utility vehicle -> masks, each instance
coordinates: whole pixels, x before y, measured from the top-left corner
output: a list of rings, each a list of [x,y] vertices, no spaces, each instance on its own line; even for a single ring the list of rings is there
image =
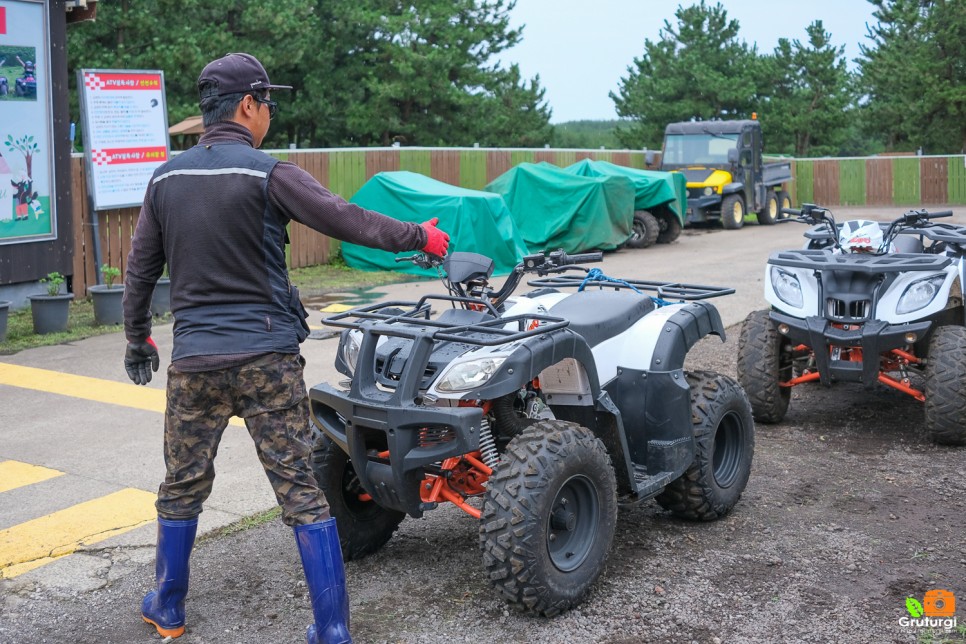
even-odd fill
[[[687,224],[720,220],[725,229],[742,228],[746,213],[756,213],[759,224],[770,225],[781,219],[781,209],[791,207],[791,199],[782,186],[792,180],[790,162],[764,163],[762,156],[763,142],[760,122],[755,119],[727,121],[707,121],[672,123],[666,127],[661,164],[661,170],[681,172],[687,180]]]
[[[752,312],[743,323],[738,349],[738,379],[749,396],[756,420],[768,423],[780,422],[787,412],[792,387],[817,382],[827,386],[840,382],[860,382],[866,389],[887,386],[923,402],[926,432],[938,444],[966,444],[966,337],[962,289],[966,248],[966,227],[932,220],[953,215],[950,211],[931,213],[914,209],[888,224],[861,220],[837,224],[829,209],[805,203],[800,210],[786,209],[796,220],[810,225],[804,249],[772,253],[765,271],[765,297],[772,309]]]
[[[707,299],[732,293],[732,288],[613,279],[575,264],[601,260],[601,253],[570,255],[556,251],[524,257],[498,291],[490,287],[493,260],[474,253],[454,252],[442,262],[418,253],[411,261],[445,269],[446,294],[424,296],[419,301],[378,303],[329,317],[324,323],[343,328],[335,367],[349,378],[337,386],[324,383],[310,389],[312,417],[323,432],[314,456],[315,473],[336,518],[345,559],[354,559],[382,548],[405,516],[418,517],[448,501],[479,522],[479,540],[486,577],[509,603],[531,614],[554,615],[581,602],[600,573],[614,537],[618,503],[635,504],[652,498],[675,515],[692,520],[713,520],[731,511],[748,481],[753,454],[754,428],[750,407],[738,383],[723,375],[682,369],[688,349],[708,333],[725,338],[719,313]],[[527,274],[536,289],[516,299],[510,296]]]

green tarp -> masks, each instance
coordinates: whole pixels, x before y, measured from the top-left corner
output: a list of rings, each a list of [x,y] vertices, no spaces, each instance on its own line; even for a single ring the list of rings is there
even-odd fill
[[[513,220],[531,251],[563,249],[570,254],[594,250],[614,250],[628,240],[632,233],[634,186],[629,178],[617,176],[583,177],[568,172],[551,164],[522,163],[493,180],[484,189],[502,196],[513,216]]]
[[[586,159],[566,167],[565,171],[580,176],[596,177],[607,176],[625,176],[633,182],[635,190],[635,210],[650,210],[665,203],[675,214],[683,225],[685,220],[687,196],[686,187],[686,178],[680,173],[642,170],[613,164],[608,162]]]
[[[508,274],[527,252],[523,239],[514,224],[509,211],[499,195],[457,187],[416,173],[402,171],[380,173],[371,178],[352,198],[350,202],[403,221],[420,223],[434,217],[439,217],[439,227],[450,235],[449,252],[460,251],[476,252],[491,257],[495,263],[495,274]],[[421,269],[408,262],[397,263],[394,258],[412,253],[395,254],[348,243],[342,243],[342,254],[348,266],[365,270],[392,270],[426,276],[437,276],[435,271]]]

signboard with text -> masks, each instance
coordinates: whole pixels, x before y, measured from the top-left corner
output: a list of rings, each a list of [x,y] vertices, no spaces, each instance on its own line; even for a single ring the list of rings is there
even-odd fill
[[[44,2],[25,0],[0,0],[0,244],[48,241],[57,237],[54,186],[54,150],[52,130],[53,124],[48,40],[49,36]]]
[[[152,173],[170,157],[163,72],[128,70],[79,70],[78,79],[89,187],[95,211],[140,205]]]

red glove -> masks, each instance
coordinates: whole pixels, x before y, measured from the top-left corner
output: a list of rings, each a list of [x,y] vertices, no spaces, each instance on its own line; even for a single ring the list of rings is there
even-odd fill
[[[435,217],[421,224],[427,235],[427,243],[420,250],[428,254],[434,255],[438,257],[442,257],[446,255],[450,239],[448,234],[436,227],[439,219]]]

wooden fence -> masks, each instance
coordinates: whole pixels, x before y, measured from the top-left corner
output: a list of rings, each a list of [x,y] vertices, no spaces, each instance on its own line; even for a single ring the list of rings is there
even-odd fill
[[[645,154],[640,151],[451,148],[443,149],[413,148],[370,148],[285,151],[269,151],[273,156],[299,165],[333,192],[349,200],[376,172],[402,170],[421,173],[442,181],[471,189],[479,189],[514,166],[524,162],[548,162],[562,167],[587,158],[645,169]],[[945,157],[887,157],[793,160],[793,180],[790,189],[794,204],[809,202],[825,205],[911,205],[966,204],[966,157],[960,155]],[[72,159],[73,189],[72,197],[75,238],[73,292],[80,298],[97,279],[83,160],[79,155]],[[101,260],[124,271],[131,238],[137,222],[138,208],[98,212]],[[332,240],[294,221],[290,227],[290,268],[326,263],[336,247]]]

